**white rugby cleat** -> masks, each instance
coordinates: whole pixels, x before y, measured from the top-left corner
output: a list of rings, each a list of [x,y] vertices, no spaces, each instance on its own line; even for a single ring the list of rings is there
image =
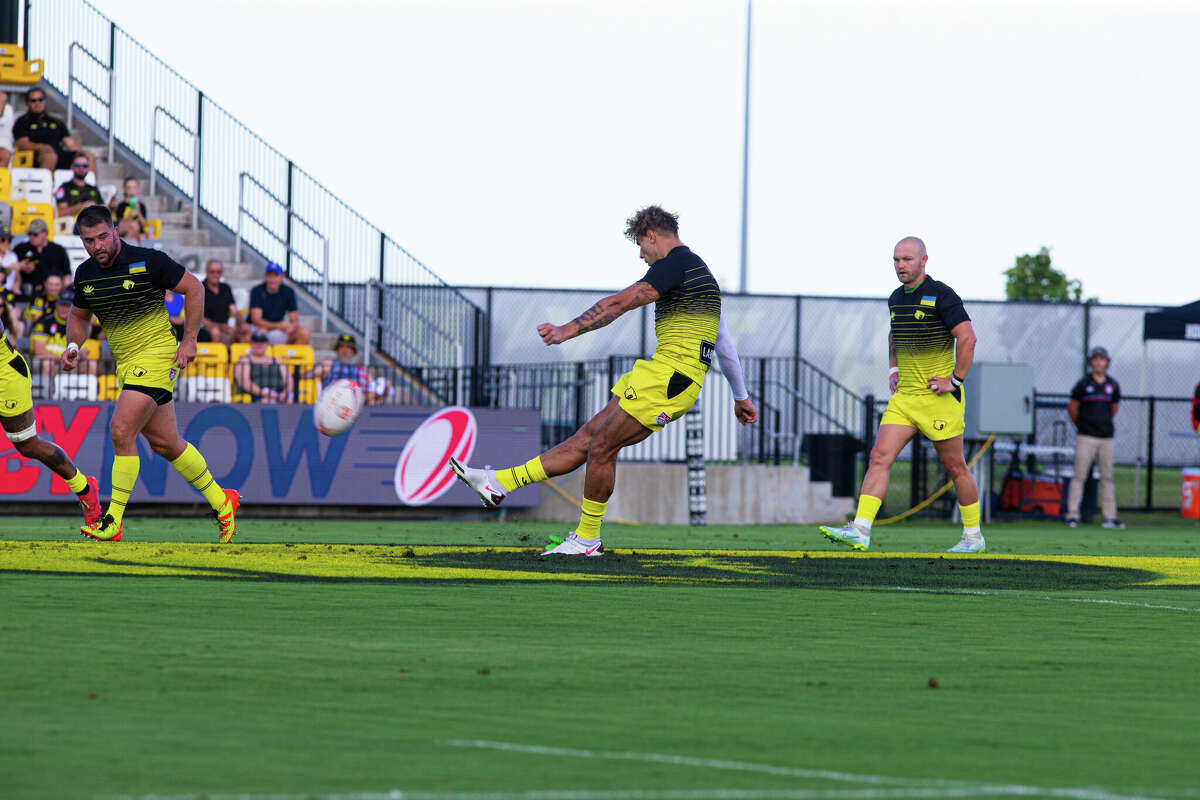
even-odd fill
[[[981,535],[973,537],[968,537],[964,535],[960,541],[946,552],[951,553],[965,553],[969,554],[986,552],[986,545],[984,539]]]
[[[494,471],[488,470],[472,469],[458,461],[453,457],[449,457],[449,466],[458,478],[476,493],[485,507],[495,508],[501,503],[507,492],[501,488],[496,480]]]
[[[579,537],[575,532],[571,532],[567,537],[556,545],[552,542],[539,556],[560,555],[583,556],[601,556],[605,553],[602,541],[599,537],[590,540]]]

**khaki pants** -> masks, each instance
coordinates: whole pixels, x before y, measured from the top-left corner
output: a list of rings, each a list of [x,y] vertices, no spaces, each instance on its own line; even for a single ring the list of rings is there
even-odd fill
[[[1099,438],[1081,434],[1077,436],[1077,441],[1074,465],[1074,476],[1071,481],[1066,515],[1067,519],[1078,519],[1084,484],[1091,472],[1093,463],[1097,461],[1100,474],[1100,504],[1102,514],[1105,520],[1113,520],[1117,518],[1113,472],[1114,446],[1114,438]]]

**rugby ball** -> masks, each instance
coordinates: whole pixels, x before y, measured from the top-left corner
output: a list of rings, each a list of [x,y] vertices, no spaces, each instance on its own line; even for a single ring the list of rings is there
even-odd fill
[[[341,379],[332,383],[321,392],[314,409],[314,424],[321,434],[332,437],[342,435],[352,427],[360,413],[363,399],[361,389],[356,382],[346,379]]]

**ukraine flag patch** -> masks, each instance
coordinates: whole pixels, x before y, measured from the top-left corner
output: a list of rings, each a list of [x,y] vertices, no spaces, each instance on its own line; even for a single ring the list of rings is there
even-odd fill
[[[139,263],[131,264],[129,269],[129,273],[132,274],[144,273],[146,270],[146,262],[137,262]]]
[[[935,307],[936,303],[936,298],[933,296],[923,296],[920,301],[920,305],[925,306],[931,307]]]

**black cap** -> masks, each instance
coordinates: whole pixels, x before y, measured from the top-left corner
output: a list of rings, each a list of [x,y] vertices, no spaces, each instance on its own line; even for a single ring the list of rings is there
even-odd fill
[[[1089,360],[1098,356],[1110,361],[1111,361],[1110,355],[1104,347],[1098,346],[1092,348],[1089,355]]]
[[[357,344],[355,338],[349,334],[341,334],[338,338],[335,347],[343,345],[350,345],[357,353]]]
[[[269,342],[269,338],[266,332],[261,330],[257,330],[252,333],[251,341]]]
[[[64,304],[73,304],[74,298],[74,291],[70,288],[66,288],[61,291],[57,297],[56,302]]]

